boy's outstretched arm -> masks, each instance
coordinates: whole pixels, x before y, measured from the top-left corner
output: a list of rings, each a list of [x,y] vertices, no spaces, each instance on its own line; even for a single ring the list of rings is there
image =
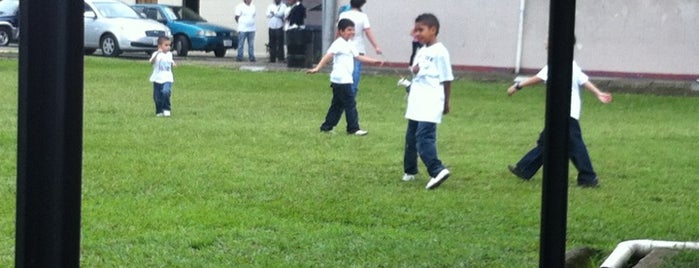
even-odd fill
[[[523,88],[527,86],[534,85],[543,82],[543,80],[537,76],[533,76],[533,77],[527,79],[523,81],[518,82],[509,87],[507,91],[508,96],[512,95]]]
[[[330,61],[331,61],[334,55],[333,53],[328,53],[324,55],[319,62],[315,67],[316,68],[309,69],[305,72],[308,74],[312,74],[316,73],[321,69]]]
[[[611,102],[612,100],[612,96],[610,93],[604,92],[597,88],[592,82],[588,81],[583,84],[584,88],[591,92],[596,96],[599,101],[606,104]]]
[[[381,60],[375,59],[367,56],[361,55],[357,56],[355,58],[364,63],[371,64],[376,64],[380,66],[381,66],[385,63]]]
[[[445,115],[449,113],[450,111],[450,101],[451,85],[451,81],[446,81],[442,83],[442,84],[444,88],[444,94],[445,98],[444,101],[444,105],[443,114]]]

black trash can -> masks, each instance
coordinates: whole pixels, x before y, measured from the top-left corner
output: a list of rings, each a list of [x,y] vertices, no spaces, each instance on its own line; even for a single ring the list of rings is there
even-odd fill
[[[310,39],[309,31],[302,29],[296,28],[298,29],[291,29],[286,32],[287,48],[287,67],[294,68],[307,68],[312,65],[311,60],[307,56],[307,52],[309,47]]]

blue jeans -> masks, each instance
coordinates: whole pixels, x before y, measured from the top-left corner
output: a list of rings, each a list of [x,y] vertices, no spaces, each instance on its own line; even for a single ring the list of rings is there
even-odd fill
[[[436,123],[408,120],[408,123],[405,140],[404,167],[404,172],[408,174],[418,174],[418,164],[417,160],[418,154],[427,168],[430,177],[434,177],[445,168],[437,156],[436,139],[437,124]]]
[[[161,113],[165,110],[171,110],[171,105],[170,100],[172,84],[171,82],[162,83],[157,83],[153,82],[153,96],[155,104],[156,114]]]
[[[594,170],[585,144],[582,138],[580,125],[578,120],[571,118],[569,120],[569,157],[578,171],[577,182],[585,184],[596,182],[597,176]],[[542,131],[538,140],[537,141],[537,146],[530,151],[517,163],[516,168],[519,173],[527,179],[533,177],[543,164],[543,144],[544,132]]]
[[[358,91],[358,86],[360,81],[361,71],[363,67],[363,63],[356,59],[354,60],[353,79],[352,90],[354,95],[356,95]]]
[[[320,128],[321,131],[330,131],[337,125],[344,111],[346,119],[347,125],[346,129],[348,133],[353,133],[360,129],[358,122],[358,113],[356,107],[355,95],[352,93],[351,84],[340,84],[332,83],[331,86],[333,90],[333,97],[325,119]]]
[[[249,61],[253,61],[255,60],[254,51],[254,44],[255,32],[253,31],[251,32],[238,32],[238,37],[237,60],[242,60],[243,58],[244,51],[243,50],[245,43],[247,39]]]

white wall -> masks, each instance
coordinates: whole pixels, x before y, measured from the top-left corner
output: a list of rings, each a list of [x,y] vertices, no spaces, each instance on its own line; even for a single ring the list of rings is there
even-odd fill
[[[576,23],[576,35],[578,39],[577,60],[585,70],[610,73],[645,74],[664,74],[680,76],[699,76],[699,0],[620,0],[614,1],[590,0],[577,2]],[[414,18],[420,13],[431,12],[439,17],[441,24],[440,39],[450,51],[453,63],[458,67],[480,67],[511,70],[515,68],[518,18],[520,0],[445,0],[435,1],[413,0],[368,0],[363,10],[370,16],[372,28],[389,62],[407,63],[411,50],[411,38],[408,34],[413,25]],[[523,44],[522,69],[540,69],[546,62],[546,52],[544,42],[548,34],[548,16],[550,0],[527,0]],[[200,0],[200,12],[203,17],[212,22],[236,28],[233,17],[234,7],[243,0]],[[256,55],[265,56],[264,44],[268,41],[266,19],[263,14],[267,6],[273,0],[252,0],[258,9],[256,43]],[[311,8],[323,0],[304,0],[304,5]],[[160,0],[160,3],[181,4],[181,0]],[[337,0],[339,5],[346,4],[349,0]],[[314,20],[311,13],[308,24]]]

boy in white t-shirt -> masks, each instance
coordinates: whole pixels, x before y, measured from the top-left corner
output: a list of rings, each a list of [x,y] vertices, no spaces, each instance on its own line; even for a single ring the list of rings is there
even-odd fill
[[[580,86],[593,93],[600,102],[606,104],[612,102],[612,95],[597,88],[582,71],[576,62],[573,60],[573,73],[571,89],[571,104],[569,126],[569,157],[578,171],[577,181],[577,185],[584,188],[589,187],[597,187],[599,183],[597,175],[594,170],[585,144],[582,138],[581,130],[579,122],[580,118],[582,102],[581,97]],[[524,180],[529,180],[533,177],[543,164],[543,139],[544,131],[542,131],[537,142],[537,146],[531,150],[515,165],[509,165],[508,168],[514,175]],[[508,88],[507,92],[509,97],[525,87],[547,81],[548,76],[548,66],[546,66],[536,74],[538,75],[517,83]],[[548,50],[548,43],[546,47]]]
[[[315,68],[307,70],[308,74],[316,73],[332,59],[333,65],[330,75],[331,87],[333,90],[333,96],[332,101],[327,113],[325,120],[320,127],[321,132],[332,133],[333,128],[338,124],[344,110],[347,123],[346,130],[348,134],[362,136],[369,133],[359,127],[355,96],[352,91],[354,62],[355,59],[368,63],[375,64],[382,64],[382,61],[365,56],[359,54],[355,47],[349,41],[355,33],[354,24],[350,19],[343,19],[338,22],[338,28],[339,36],[330,46],[327,52],[320,61]]]
[[[437,134],[437,124],[441,123],[442,115],[450,112],[450,102],[451,82],[454,78],[452,72],[449,53],[444,45],[437,40],[440,26],[438,19],[432,14],[427,13],[418,16],[415,21],[414,32],[416,37],[424,46],[418,50],[410,69],[414,76],[412,82],[405,116],[408,120],[405,142],[404,165],[404,172],[403,181],[409,181],[414,180],[418,172],[418,166],[417,159],[419,155],[426,167],[431,178],[426,185],[426,189],[434,189],[438,187],[450,176],[450,172],[442,163],[437,154],[436,142]]]
[[[362,11],[362,7],[366,4],[366,0],[351,0],[349,10],[342,11],[339,15],[339,19],[351,19],[355,25],[355,34],[351,40],[351,41],[356,47],[359,53],[363,55],[367,53],[364,40],[366,38],[375,50],[378,55],[382,55],[382,51],[377,42],[370,25],[369,17]],[[361,73],[363,66],[361,61],[354,61],[353,82],[352,88],[354,93],[357,94],[361,77]]]
[[[171,104],[170,100],[172,84],[174,81],[174,77],[171,68],[176,66],[171,52],[171,42],[170,37],[162,36],[158,38],[158,50],[153,53],[149,61],[153,66],[153,70],[149,80],[153,83],[153,95],[156,111],[156,116],[161,117],[169,117],[171,114]]]

